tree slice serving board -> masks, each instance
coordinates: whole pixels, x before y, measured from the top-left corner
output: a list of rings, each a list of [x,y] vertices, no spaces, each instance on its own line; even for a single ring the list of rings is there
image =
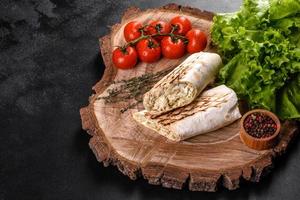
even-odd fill
[[[130,8],[125,13],[120,24],[113,25],[111,34],[100,39],[101,51],[106,68],[102,79],[93,88],[95,94],[91,96],[89,105],[81,109],[82,127],[92,136],[90,140],[89,145],[99,162],[103,162],[104,166],[116,165],[121,172],[134,180],[141,175],[151,184],[160,185],[166,187],[180,189],[187,185],[190,190],[197,191],[216,191],[222,185],[230,190],[238,188],[241,179],[258,182],[263,174],[265,174],[272,165],[273,158],[283,153],[294,135],[299,131],[296,122],[284,122],[278,144],[274,149],[258,151],[249,148],[242,143],[239,136],[239,121],[219,130],[195,137],[188,140],[176,143],[170,141],[151,130],[135,122],[131,113],[144,108],[141,104],[123,113],[119,110],[130,102],[107,104],[102,100],[97,100],[97,97],[105,95],[110,82],[122,79],[129,79],[150,72],[156,72],[168,68],[174,68],[186,58],[176,60],[162,59],[156,63],[150,64],[140,63],[133,70],[118,70],[112,65],[111,56],[113,47],[124,44],[123,31],[124,26],[128,21],[137,20],[145,23],[152,19],[160,19],[168,21],[176,15],[184,15],[190,19],[194,27],[202,29],[208,36],[208,46],[206,51],[214,51],[210,42],[210,27],[212,23],[213,13],[193,8],[180,6],[175,4],[170,4],[160,8],[142,11],[137,8]]]

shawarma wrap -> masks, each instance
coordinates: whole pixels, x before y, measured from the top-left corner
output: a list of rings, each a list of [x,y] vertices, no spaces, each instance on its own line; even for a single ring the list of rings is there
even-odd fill
[[[222,85],[205,91],[195,99],[192,103],[188,105],[158,116],[150,114],[148,111],[144,110],[133,114],[133,118],[138,122],[149,128],[154,130],[171,140],[175,141],[179,141],[201,134],[213,131],[230,124],[241,117],[238,106],[238,100],[234,91],[224,85]]]
[[[176,68],[154,85],[152,89],[145,94],[143,100],[143,104],[146,110],[152,114],[159,115],[165,113],[174,109],[180,107],[184,106],[192,102],[209,83],[213,82],[219,70],[222,65],[222,61],[219,55],[215,53],[202,52],[198,53],[195,53],[190,56]]]

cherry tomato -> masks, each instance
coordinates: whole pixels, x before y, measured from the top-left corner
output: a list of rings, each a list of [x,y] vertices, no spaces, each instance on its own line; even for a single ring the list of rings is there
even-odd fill
[[[140,31],[142,27],[142,24],[136,21],[132,21],[127,24],[126,25],[124,28],[124,36],[126,41],[129,42],[138,38],[141,36],[141,31]]]
[[[162,53],[164,57],[171,59],[176,59],[182,57],[185,53],[185,46],[184,42],[180,39],[173,40],[170,36],[166,36],[168,37],[164,37],[161,42]]]
[[[159,59],[161,55],[161,48],[158,42],[155,40],[151,38],[149,39],[144,39],[138,42],[136,48],[137,48],[137,52],[140,60],[147,63],[151,63],[156,61],[159,60]]]
[[[170,33],[171,31],[171,25],[169,23],[159,20],[154,21],[150,22],[150,23],[146,30],[148,34],[152,34],[151,35],[159,33],[164,34]],[[155,37],[155,39],[159,40],[163,39],[163,36],[159,36]]]
[[[190,30],[191,30],[192,26],[190,20],[187,18],[183,16],[177,16],[175,17],[169,22],[173,25],[177,26],[179,28],[175,31],[174,32],[175,34],[184,35]]]
[[[136,65],[137,61],[137,53],[134,47],[133,47],[130,46],[125,49],[120,48],[120,47],[115,49],[113,52],[113,54],[112,59],[115,66],[121,69],[128,69],[132,68]]]
[[[187,40],[188,38],[187,51],[190,53],[194,53],[199,52],[205,49],[205,48],[207,44],[207,38],[205,34],[205,33],[198,29],[193,29],[187,32],[189,33],[186,34]]]

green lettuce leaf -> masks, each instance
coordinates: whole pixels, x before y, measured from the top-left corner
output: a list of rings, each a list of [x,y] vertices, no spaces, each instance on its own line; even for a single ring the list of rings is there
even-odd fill
[[[300,1],[298,0],[270,0],[270,9],[269,11],[270,15],[270,19],[273,20],[281,19],[286,17],[293,16],[299,13],[300,7]]]
[[[279,91],[277,100],[278,102],[276,111],[279,116],[284,119],[300,119],[300,74],[299,74],[286,85]]]

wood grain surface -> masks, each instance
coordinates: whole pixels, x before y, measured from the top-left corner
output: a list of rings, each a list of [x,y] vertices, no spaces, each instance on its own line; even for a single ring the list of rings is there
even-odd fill
[[[186,58],[176,60],[162,59],[156,63],[151,64],[139,63],[137,67],[131,70],[117,70],[113,65],[111,59],[111,53],[114,47],[125,43],[123,36],[123,28],[126,23],[133,20],[137,20],[144,23],[152,19],[168,20],[177,15],[185,15],[190,19],[194,27],[200,28],[210,37],[210,29],[212,23],[213,13],[193,8],[185,7],[174,4],[170,4],[160,8],[142,11],[137,8],[130,8],[124,13],[121,23],[113,26],[111,33],[100,39],[101,51],[106,68],[103,77],[92,89],[96,92],[90,98],[90,104],[80,110],[82,121],[82,127],[92,136],[90,140],[89,145],[99,162],[103,162],[104,166],[116,165],[120,171],[134,180],[142,175],[150,184],[161,185],[165,187],[180,189],[185,186],[194,191],[216,191],[221,185],[231,190],[238,188],[242,179],[250,181],[258,182],[262,176],[267,173],[272,166],[272,159],[282,154],[286,149],[293,136],[298,132],[296,122],[284,122],[279,137],[279,144],[271,150],[257,151],[249,148],[241,142],[239,135],[239,121],[219,130],[192,138],[188,140],[176,143],[170,141],[151,130],[144,127],[133,120],[132,113],[143,108],[142,104],[121,114],[120,109],[133,101],[108,104],[96,98],[107,94],[107,84],[113,81],[135,77],[150,72],[155,72],[169,68],[174,68]],[[215,51],[210,43],[210,38],[208,36],[208,46],[206,51]]]

